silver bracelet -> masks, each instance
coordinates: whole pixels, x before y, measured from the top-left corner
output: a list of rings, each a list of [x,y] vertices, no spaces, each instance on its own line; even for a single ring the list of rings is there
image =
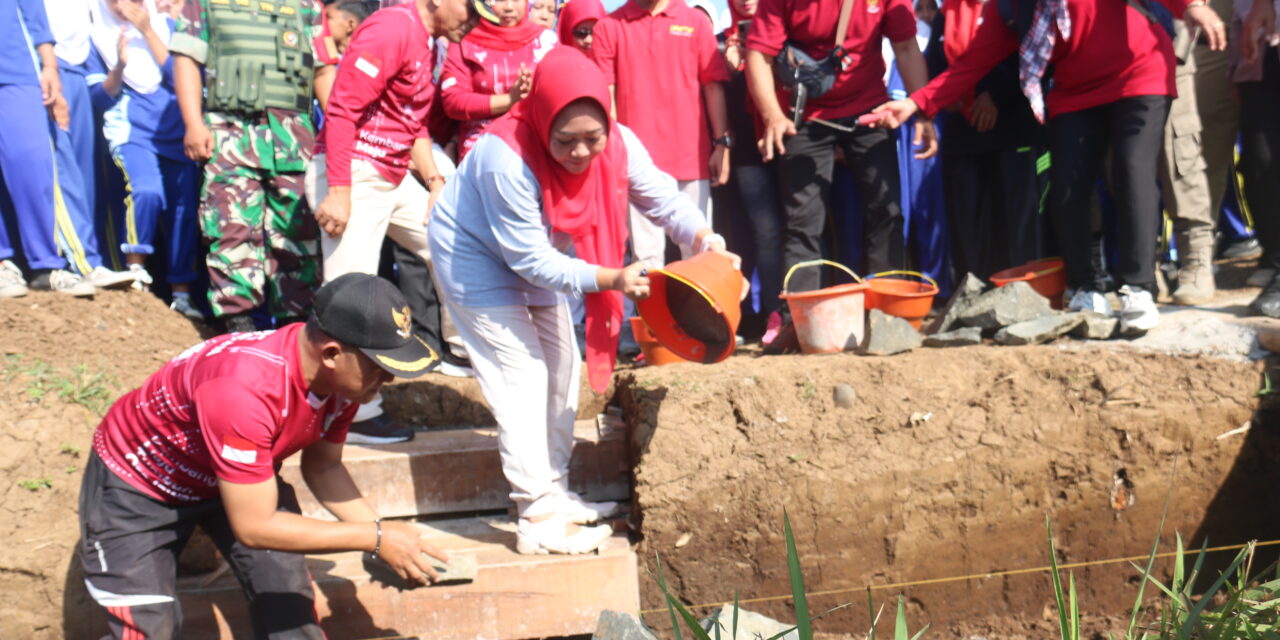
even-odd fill
[[[374,520],[376,527],[376,541],[374,550],[371,553],[371,557],[376,559],[379,555],[382,535],[381,518],[378,518]]]

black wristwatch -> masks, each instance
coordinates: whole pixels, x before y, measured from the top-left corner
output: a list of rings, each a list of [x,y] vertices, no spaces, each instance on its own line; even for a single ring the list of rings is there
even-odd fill
[[[734,145],[734,138],[730,134],[726,134],[713,140],[713,146],[720,145],[731,149]]]

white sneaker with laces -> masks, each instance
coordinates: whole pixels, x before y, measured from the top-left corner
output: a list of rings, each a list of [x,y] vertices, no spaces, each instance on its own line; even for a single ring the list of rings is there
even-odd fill
[[[1145,333],[1159,324],[1159,311],[1150,292],[1140,287],[1125,285],[1119,289],[1119,295],[1122,305],[1120,313],[1119,333],[1129,335]]]
[[[543,518],[519,518],[517,530],[517,552],[527,555],[568,554],[581,554],[593,552],[613,534],[610,525],[582,526],[571,522],[564,517],[557,514],[548,514]]]
[[[1098,291],[1084,288],[1081,288],[1074,291],[1070,298],[1068,305],[1068,311],[1091,311],[1105,315],[1110,316],[1114,315],[1109,303],[1104,295]]]
[[[13,298],[25,296],[30,291],[21,271],[16,264],[8,260],[0,260],[0,298]]]
[[[193,304],[189,295],[174,295],[172,302],[170,304],[170,309],[180,314],[189,319],[203,322],[205,319],[202,313]]]
[[[84,277],[97,288],[105,289],[116,288],[118,287],[123,288],[130,286],[135,282],[135,275],[128,271],[114,271],[104,266],[99,265]]]
[[[77,297],[92,297],[96,292],[94,285],[79,275],[63,269],[56,269],[49,272],[43,281],[37,281],[41,288],[47,288],[47,290]]]
[[[153,278],[146,270],[144,265],[140,264],[131,264],[128,271],[133,279],[133,281],[131,285],[133,289],[141,291],[148,291],[151,284],[153,284]]]
[[[557,499],[554,513],[566,518],[571,522],[579,524],[586,524],[595,523],[618,514],[622,510],[619,502],[587,502],[576,493],[568,492]]]

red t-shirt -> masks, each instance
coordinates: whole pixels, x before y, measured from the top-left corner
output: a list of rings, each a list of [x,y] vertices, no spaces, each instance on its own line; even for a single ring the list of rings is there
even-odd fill
[[[429,138],[426,127],[427,116],[435,91],[433,80],[435,48],[413,3],[378,10],[359,26],[342,57],[326,113],[327,176],[330,187],[351,185],[350,166],[353,157],[369,161],[391,182],[398,185],[407,173],[411,148],[417,138]]]
[[[708,179],[712,137],[707,120],[701,85],[714,82],[728,82],[728,73],[711,26],[705,15],[685,4],[684,0],[670,0],[669,6],[655,16],[631,0],[594,26],[591,54],[611,84],[615,85],[617,120],[632,129],[648,150],[656,166],[678,180]]]
[[[1057,41],[1052,54],[1053,86],[1044,99],[1048,116],[1087,109],[1128,97],[1147,95],[1176,96],[1175,75],[1176,61],[1169,36],[1162,27],[1152,22],[1120,0],[1066,0],[1072,33],[1069,39]],[[996,2],[988,2],[979,28],[968,49],[950,65],[949,69],[910,97],[930,116],[961,97],[1002,60],[1019,49],[1018,37],[1002,20]],[[1187,0],[1164,1],[1176,15],[1182,15]]]
[[[276,331],[229,334],[193,346],[163,366],[138,388],[122,396],[111,408],[93,435],[93,449],[115,474],[149,496],[167,503],[189,503],[218,497],[217,479],[248,484],[271,479],[284,459],[321,439],[343,444],[358,405],[340,397],[320,398],[309,392],[299,367],[298,340],[304,325],[299,322]]]
[[[555,33],[544,29],[538,38],[517,49],[508,51],[492,49],[480,46],[469,37],[457,45],[450,46],[440,79],[440,96],[447,116],[461,122],[458,134],[458,159],[459,163],[493,119],[490,101],[491,96],[509,91],[522,65],[532,72],[545,54],[558,44]]]
[[[882,50],[882,37],[898,43],[916,36],[916,20],[910,0],[853,0],[848,29],[843,45],[846,54],[833,87],[822,96],[808,99],[805,111],[806,118],[838,119],[864,113],[888,100],[888,93],[884,83],[885,65]],[[749,30],[746,47],[774,58],[788,41],[816,60],[824,60],[832,51],[843,0],[761,0]]]

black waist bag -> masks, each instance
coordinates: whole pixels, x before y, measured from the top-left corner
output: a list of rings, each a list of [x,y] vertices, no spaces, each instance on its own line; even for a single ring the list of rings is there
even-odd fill
[[[843,56],[843,49],[838,47],[827,57],[820,61],[815,59],[793,44],[787,43],[774,59],[775,75],[784,87],[793,88],[799,85],[803,86],[808,97],[815,98],[824,94],[832,88],[840,69],[840,60]]]

